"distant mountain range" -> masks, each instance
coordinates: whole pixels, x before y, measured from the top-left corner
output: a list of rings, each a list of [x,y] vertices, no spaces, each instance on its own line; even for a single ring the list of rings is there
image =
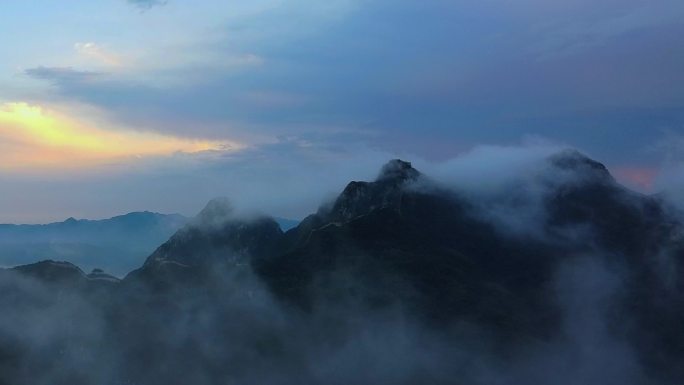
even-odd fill
[[[8,316],[0,317],[0,383],[75,384],[397,384],[550,385],[605,384],[612,385],[679,384],[684,376],[684,225],[682,214],[657,197],[638,194],[618,184],[603,165],[573,150],[552,156],[501,191],[482,196],[473,196],[418,172],[410,163],[395,159],[384,166],[375,181],[351,181],[339,196],[286,232],[270,217],[241,217],[222,200],[215,200],[162,244],[138,267],[121,280],[97,270],[88,275],[71,263],[47,261],[0,271],[0,306]]]
[[[0,224],[0,266],[9,267],[28,263],[39,260],[54,260],[67,261],[77,265],[88,271],[99,268],[117,276],[122,276],[139,266],[150,253],[179,229],[188,223],[190,219],[178,214],[162,214],[147,211],[131,213],[102,220],[90,220],[70,218],[64,221],[42,225],[24,225]],[[279,218],[278,223],[286,230],[296,226],[298,221]]]

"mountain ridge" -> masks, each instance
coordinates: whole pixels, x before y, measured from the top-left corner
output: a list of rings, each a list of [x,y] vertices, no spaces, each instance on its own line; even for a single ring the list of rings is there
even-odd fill
[[[121,353],[126,377],[140,383],[192,382],[210,372],[213,379],[262,381],[256,372],[241,372],[227,362],[237,362],[252,368],[268,366],[282,383],[329,383],[317,370],[329,360],[336,367],[359,357],[377,361],[379,352],[393,351],[419,366],[400,378],[367,368],[352,373],[353,383],[453,383],[455,377],[472,384],[488,384],[477,371],[458,357],[471,355],[508,384],[540,383],[525,375],[573,362],[566,377],[583,376],[587,367],[608,383],[624,383],[621,373],[627,368],[639,371],[629,379],[635,384],[676,384],[684,372],[676,363],[684,359],[684,335],[680,332],[684,311],[684,223],[657,198],[638,194],[618,184],[603,165],[577,152],[567,151],[546,159],[544,171],[528,180],[530,188],[505,192],[516,199],[502,201],[506,213],[519,213],[532,207],[544,215],[524,216],[523,226],[515,232],[487,202],[480,202],[420,173],[408,162],[394,159],[384,166],[375,181],[351,181],[334,201],[324,204],[296,227],[284,232],[272,217],[236,213],[225,199],[211,200],[203,211],[150,254],[144,264],[120,281],[109,280],[100,270],[87,275],[71,264],[46,262],[1,273],[35,276],[62,291],[84,296],[85,312],[103,309],[108,341]],[[362,348],[370,330],[410,339],[406,348],[379,342],[381,350]],[[517,359],[542,356],[516,373]],[[421,362],[415,351],[435,357],[429,365]],[[53,282],[52,277],[64,275],[66,284]],[[126,358],[146,356],[144,363]],[[184,361],[183,369],[169,364]],[[57,346],[72,347],[68,340]],[[150,372],[150,367],[169,369]]]

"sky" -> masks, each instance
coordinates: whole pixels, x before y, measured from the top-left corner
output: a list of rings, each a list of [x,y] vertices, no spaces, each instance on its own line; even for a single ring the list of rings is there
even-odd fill
[[[442,170],[457,159],[476,159],[485,152],[493,158],[466,164],[483,165],[478,179],[501,173],[507,154],[549,148],[575,147],[607,165],[620,182],[645,193],[684,187],[684,3],[680,0],[426,0],[330,0],[326,1],[280,0],[98,0],[32,1],[6,0],[0,14],[0,138],[0,223],[42,223],[70,218],[102,218],[138,210],[195,214],[211,197],[227,196],[238,205],[283,217],[302,218],[353,180],[373,178],[384,161],[398,157],[413,162],[426,171]]]

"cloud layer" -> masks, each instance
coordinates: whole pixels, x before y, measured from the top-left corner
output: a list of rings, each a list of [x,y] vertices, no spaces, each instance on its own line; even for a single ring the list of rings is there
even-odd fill
[[[458,0],[417,3],[405,0],[334,0],[315,4],[298,0],[226,1],[211,0],[199,2],[172,2],[160,12],[134,12],[130,6],[146,9],[163,2],[138,1],[97,4],[87,2],[59,7],[50,5],[31,18],[35,10],[18,2],[7,7],[6,36],[26,35],[25,45],[0,36],[11,55],[0,56],[1,104],[22,100],[31,105],[64,106],[68,110],[85,107],[101,112],[98,125],[152,133],[168,138],[194,138],[223,143],[241,143],[251,149],[242,156],[215,154],[210,159],[178,156],[152,173],[161,185],[172,185],[189,168],[205,188],[192,197],[196,202],[241,189],[224,187],[237,174],[259,181],[254,189],[256,197],[267,179],[281,184],[280,175],[322,175],[334,160],[377,166],[390,157],[444,163],[480,145],[509,146],[530,135],[578,148],[607,163],[618,177],[645,192],[660,191],[664,153],[652,150],[671,133],[680,134],[684,131],[684,94],[680,88],[684,55],[678,37],[684,33],[684,8],[679,0],[665,0],[645,6],[641,0],[575,1],[566,5],[533,0],[519,2]],[[316,192],[334,191],[344,179],[325,176]],[[195,207],[186,192],[184,207]],[[74,14],[102,15],[83,20]],[[61,34],[51,33],[57,20]],[[91,122],[89,115],[74,120]],[[148,172],[148,162],[137,163]],[[129,174],[128,184],[139,177]],[[170,164],[182,171],[168,171]]]

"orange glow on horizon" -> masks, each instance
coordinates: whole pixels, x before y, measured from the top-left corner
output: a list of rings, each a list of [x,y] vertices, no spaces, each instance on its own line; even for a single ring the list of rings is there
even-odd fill
[[[167,156],[177,153],[197,153],[209,151],[227,151],[241,149],[241,145],[235,142],[186,139],[154,133],[112,129],[95,128],[53,111],[47,111],[40,107],[22,103],[7,103],[0,106],[0,170],[14,170],[52,168],[83,168],[116,161],[154,156]]]
[[[659,169],[647,167],[632,167],[625,166],[621,167],[617,167],[614,171],[615,176],[621,181],[639,189],[645,192],[652,192],[654,188],[654,185],[659,173]]]

